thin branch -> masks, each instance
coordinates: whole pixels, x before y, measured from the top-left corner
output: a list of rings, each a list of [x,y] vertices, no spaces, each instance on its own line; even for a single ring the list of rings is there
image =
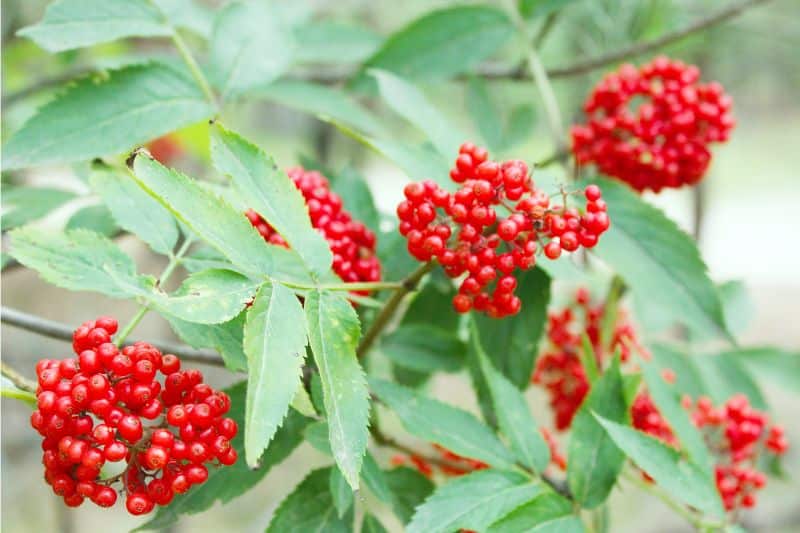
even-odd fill
[[[4,362],[0,362],[0,369],[3,376],[5,377],[19,389],[29,393],[35,393],[37,386],[35,382],[23,376]]]
[[[357,348],[357,355],[359,358],[365,355],[391,320],[402,301],[407,294],[415,290],[421,279],[436,265],[432,261],[422,265],[415,271],[408,276],[394,292],[374,320],[369,328],[363,336]]]
[[[2,323],[22,329],[47,337],[72,343],[73,328],[65,324],[29,314],[13,308],[2,306],[0,316]],[[205,349],[196,349],[189,346],[168,341],[147,341],[164,353],[172,353],[187,361],[215,366],[224,366],[223,360],[216,351]],[[125,344],[132,344],[137,341],[130,341]]]

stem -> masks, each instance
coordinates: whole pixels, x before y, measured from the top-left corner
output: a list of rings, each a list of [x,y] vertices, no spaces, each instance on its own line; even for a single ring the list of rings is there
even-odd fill
[[[436,264],[432,262],[428,262],[423,264],[406,278],[394,292],[376,317],[367,331],[363,336],[357,348],[357,357],[362,357],[366,354],[388,324],[394,315],[397,309],[406,295],[416,289],[420,281]]]
[[[610,351],[612,338],[618,315],[618,305],[620,300],[626,289],[626,285],[624,281],[618,274],[614,274],[610,284],[603,308],[603,314],[601,324],[601,332],[600,343],[601,349]]]
[[[171,255],[168,264],[159,276],[157,282],[159,286],[165,284],[179,264],[182,257],[188,250],[192,243],[191,238],[186,238],[176,253]],[[129,322],[122,329],[117,335],[115,342],[116,346],[120,346],[150,310],[150,305],[143,305]]]
[[[280,281],[281,284],[291,288],[309,290],[317,289],[335,291],[372,291],[389,289],[396,290],[402,288],[404,282],[362,282],[340,283],[325,283],[313,285],[304,284],[288,281]]]
[[[0,371],[4,377],[5,377],[16,387],[22,391],[29,393],[35,393],[37,387],[36,383],[26,378],[10,366],[3,362],[4,363],[0,363]]]

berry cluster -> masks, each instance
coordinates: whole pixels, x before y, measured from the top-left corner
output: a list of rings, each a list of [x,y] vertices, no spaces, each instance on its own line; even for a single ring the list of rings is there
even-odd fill
[[[462,476],[471,472],[488,468],[487,464],[477,460],[461,456],[435,443],[434,447],[441,457],[441,460],[435,462],[435,466],[442,475],[450,477]],[[429,478],[433,477],[435,470],[432,461],[421,456],[413,454],[409,456],[401,455],[396,455],[391,458],[391,463],[396,466],[410,464],[422,474]]]
[[[335,192],[331,191],[329,181],[317,171],[307,171],[300,167],[288,169],[287,173],[305,198],[313,227],[322,233],[329,244],[333,254],[333,269],[344,282],[366,282],[379,281],[381,276],[381,266],[376,254],[376,235],[362,223],[353,219],[351,215],[343,207],[342,199]],[[287,246],[286,242],[255,210],[249,209],[245,215],[267,242],[282,246]]]
[[[767,418],[765,414],[751,407],[746,396],[737,395],[730,398],[722,408],[716,408],[708,397],[700,397],[695,404],[689,397],[684,397],[683,405],[691,414],[692,421],[702,432],[716,454],[715,476],[716,484],[726,510],[731,511],[741,507],[750,508],[756,504],[755,491],[764,487],[767,477],[755,468],[756,462],[762,447],[776,455],[783,454],[789,447],[781,426],[775,425],[767,429]],[[673,446],[677,446],[676,440],[668,424],[661,415],[646,392],[642,392],[637,397],[632,408],[633,426]]]
[[[174,134],[167,134],[148,143],[146,147],[152,158],[156,160],[163,165],[169,166],[175,160],[183,154],[184,150],[179,138]]]
[[[516,314],[521,309],[521,300],[514,294],[518,283],[513,272],[532,268],[536,261],[536,254],[542,252],[550,259],[557,259],[563,251],[573,252],[582,246],[588,248],[595,246],[600,235],[608,229],[610,222],[600,189],[592,184],[585,189],[586,204],[583,212],[566,205],[568,195],[564,192],[562,205],[553,205],[545,192],[535,187],[526,164],[518,159],[500,163],[488,159],[487,150],[466,142],[461,146],[450,178],[462,186],[452,195],[432,181],[408,184],[404,189],[405,199],[398,205],[399,231],[406,238],[409,252],[420,261],[438,260],[449,277],[456,278],[466,274],[453,301],[455,311],[466,314],[471,308],[497,318]],[[509,214],[504,218],[499,217],[496,208],[502,208]]]
[[[561,311],[549,313],[547,335],[549,343],[547,350],[539,357],[531,381],[546,388],[550,398],[550,405],[554,412],[556,429],[563,431],[570,427],[572,419],[589,390],[589,383],[579,355],[582,348],[582,335],[586,335],[591,342],[599,366],[619,348],[623,362],[629,358],[632,349],[645,354],[644,348],[639,345],[634,329],[623,312],[618,312],[609,347],[601,346],[600,332],[604,314],[604,305],[591,305],[589,292],[582,287],[577,292],[573,303]]]
[[[141,342],[119,350],[110,340],[118,328],[114,318],[102,317],[79,326],[73,334],[73,348],[78,357],[61,360],[42,360],[37,363],[37,408],[31,416],[31,425],[44,437],[42,443],[45,479],[68,506],[80,506],[86,498],[102,507],[113,506],[118,496],[113,484],[119,481],[127,496],[126,507],[134,515],[147,514],[157,505],[167,505],[175,495],[207,480],[208,471],[204,463],[215,461],[222,465],[231,465],[237,461],[237,453],[230,443],[237,432],[237,422],[224,416],[230,408],[230,397],[204,384],[201,372],[194,370],[180,370],[180,358],[171,354],[162,355],[154,346]],[[106,463],[125,462],[119,474],[102,479],[101,470]],[[156,377],[159,372],[164,375],[163,385]]]
[[[731,113],[732,100],[718,83],[699,83],[700,72],[697,67],[663,57],[659,57],[637,69],[628,63],[601,80],[587,99],[584,108],[588,116],[588,124],[572,126],[573,152],[579,163],[595,163],[602,173],[622,179],[639,191],[650,189],[657,192],[666,187],[674,188],[699,182],[712,159],[708,144],[726,141],[736,122]]]

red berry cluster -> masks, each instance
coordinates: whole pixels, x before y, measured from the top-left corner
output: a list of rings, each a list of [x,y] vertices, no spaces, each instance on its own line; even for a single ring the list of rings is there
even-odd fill
[[[731,114],[732,100],[718,83],[699,83],[700,72],[697,67],[663,57],[659,57],[637,69],[628,63],[601,80],[587,99],[584,108],[589,118],[587,124],[572,126],[573,152],[579,163],[595,163],[602,173],[622,179],[639,191],[650,189],[657,192],[666,187],[674,188],[699,182],[711,161],[710,143],[726,141],[736,122]]]
[[[582,288],[577,291],[573,304],[558,312],[549,313],[547,333],[549,344],[547,350],[539,357],[531,382],[545,387],[550,397],[550,405],[554,412],[556,429],[563,431],[570,427],[573,417],[589,390],[589,383],[579,355],[582,348],[582,335],[586,334],[591,342],[599,365],[619,348],[622,360],[626,361],[634,349],[640,353],[646,353],[643,347],[639,345],[634,329],[623,312],[618,312],[617,319],[610,342],[610,347],[601,346],[600,332],[604,313],[604,305],[591,305],[589,292]]]
[[[350,213],[343,208],[342,200],[335,192],[331,191],[328,179],[316,171],[307,171],[300,167],[288,169],[287,173],[305,198],[313,227],[322,233],[329,244],[333,254],[333,269],[344,282],[366,282],[379,281],[381,276],[381,265],[376,255],[376,235],[362,223],[353,219]],[[287,246],[286,242],[255,210],[249,209],[245,215],[267,242],[282,246]]]
[[[148,143],[146,147],[152,157],[163,165],[170,165],[176,159],[181,156],[184,150],[179,138],[174,134],[167,134]]]
[[[237,432],[236,421],[223,417],[230,407],[230,397],[204,384],[201,372],[194,370],[180,370],[180,358],[171,354],[162,355],[153,345],[140,342],[120,350],[110,341],[117,328],[117,321],[106,316],[85,323],[73,332],[73,348],[78,357],[61,360],[42,360],[37,363],[37,408],[31,416],[31,425],[44,437],[42,443],[45,479],[68,506],[80,506],[86,498],[102,507],[113,506],[118,496],[113,484],[119,481],[127,495],[126,508],[133,515],[149,513],[157,505],[168,505],[176,493],[183,493],[208,479],[208,471],[204,463],[215,461],[224,466],[236,463],[237,453],[230,443]],[[101,478],[103,465],[124,461],[124,469],[117,475]],[[163,385],[157,378],[158,371],[164,375]]]
[[[441,461],[437,461],[435,464],[436,469],[444,476],[453,477],[465,475],[474,471],[488,468],[487,464],[477,460],[461,456],[435,443],[434,447],[441,457]],[[435,470],[434,465],[431,460],[418,455],[396,455],[391,458],[392,465],[399,466],[409,464],[415,468],[422,474],[429,478],[433,477]]]
[[[454,309],[461,314],[473,309],[497,318],[515,314],[521,309],[521,301],[515,294],[517,280],[513,275],[516,270],[527,270],[535,265],[537,253],[541,251],[550,259],[557,259],[563,250],[573,252],[582,246],[590,249],[597,244],[599,235],[608,229],[610,222],[600,189],[592,184],[585,189],[586,204],[583,212],[566,205],[567,194],[563,195],[563,205],[552,205],[550,196],[535,187],[526,164],[518,159],[501,162],[489,161],[487,150],[466,142],[461,147],[450,176],[453,181],[463,185],[452,195],[430,180],[405,186],[405,200],[398,205],[399,231],[406,238],[409,252],[419,261],[429,261],[435,258],[444,268],[449,277],[456,278],[466,274],[453,301]],[[496,208],[503,208],[509,214],[504,218],[499,217]]]
[[[716,408],[708,397],[700,397],[695,404],[689,397],[684,397],[683,404],[691,413],[693,423],[701,430],[717,456],[715,471],[716,484],[725,508],[729,511],[743,507],[753,507],[756,502],[755,491],[764,487],[767,477],[755,468],[762,446],[775,455],[783,454],[789,447],[781,426],[775,425],[767,429],[767,418],[765,414],[751,407],[746,396],[737,395],[730,398],[722,408]],[[632,409],[633,426],[673,446],[677,446],[676,440],[668,424],[658,411],[647,392],[638,394]]]

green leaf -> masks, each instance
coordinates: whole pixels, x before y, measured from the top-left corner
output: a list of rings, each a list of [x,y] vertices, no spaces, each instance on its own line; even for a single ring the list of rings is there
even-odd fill
[[[229,321],[238,315],[249,301],[250,303],[260,283],[231,270],[211,269],[195,273],[186,278],[178,289],[169,295],[155,291],[149,299],[157,309],[185,321],[206,324],[216,324]]]
[[[173,26],[188,29],[205,38],[210,36],[212,28],[214,12],[210,9],[191,0],[154,0],[160,9]]]
[[[361,473],[361,478],[373,494],[384,503],[391,504],[395,503],[395,496],[390,487],[385,473],[379,466],[372,454],[368,452],[365,455]]]
[[[387,533],[387,531],[380,522],[379,520],[372,515],[365,513],[361,528],[361,533]]]
[[[0,223],[3,232],[41,218],[77,196],[74,193],[58,189],[48,188],[21,187],[3,186],[3,211]]]
[[[291,30],[283,21],[279,11],[267,2],[234,2],[225,6],[218,14],[214,24],[210,49],[210,78],[224,98],[238,95],[260,85],[266,85],[284,73],[290,66],[295,44]]]
[[[207,325],[188,322],[168,315],[165,317],[178,337],[194,348],[209,348],[218,351],[224,360],[226,368],[232,371],[247,371],[247,361],[243,348],[243,329],[245,312],[235,318],[222,324]]]
[[[416,508],[434,491],[435,486],[432,481],[414,469],[400,466],[385,472],[387,482],[395,497],[392,507],[398,517],[405,524],[410,521]]]
[[[520,506],[510,513],[490,526],[486,533],[515,533],[523,531],[527,533],[582,533],[584,528],[580,518],[572,514],[573,510],[571,502],[558,494],[550,492],[546,492],[527,503]]]
[[[300,384],[306,344],[305,321],[302,307],[293,292],[279,284],[266,283],[260,289],[248,312],[244,329],[243,345],[247,357],[248,377],[248,388],[246,414],[245,452],[247,463],[252,466],[256,464],[286,415],[290,404]]]
[[[715,404],[720,405],[724,403],[733,396],[737,394],[745,394],[754,407],[761,410],[767,410],[767,404],[759,386],[738,361],[735,357],[723,353],[718,355],[708,356],[700,356],[693,359],[700,372],[706,385],[708,392]]]
[[[330,470],[329,484],[334,506],[340,519],[344,517],[348,510],[352,507],[354,499],[352,490],[338,468],[334,466]]]
[[[239,460],[232,466],[209,469],[209,478],[204,484],[194,487],[184,495],[177,495],[169,506],[159,508],[155,517],[137,529],[142,530],[162,529],[178,522],[180,515],[197,513],[208,510],[217,500],[224,504],[246,492],[262,480],[272,467],[282,462],[302,441],[302,432],[310,420],[291,410],[272,441],[259,466],[252,470],[243,459],[244,453],[244,435],[247,430],[244,419],[246,387],[243,382],[225,390],[231,396],[231,409],[228,415],[239,423],[239,431],[232,444],[239,454]]]
[[[110,212],[106,206],[102,205],[91,205],[83,208],[75,212],[68,221],[65,227],[65,230],[84,229],[96,232],[107,237],[111,237],[118,233],[119,229]]]
[[[683,407],[679,396],[674,388],[667,385],[656,365],[652,363],[641,362],[642,371],[650,394],[660,413],[668,423],[670,427],[687,453],[689,458],[710,476],[713,464],[709,451],[702,436],[690,418],[689,413]]]
[[[135,179],[143,189],[156,199],[193,232],[227,257],[232,263],[250,273],[264,275],[274,274],[274,256],[270,247],[266,246],[263,239],[243,214],[235,210],[223,200],[199,185],[197,182],[174,170],[167,168],[144,154],[139,154],[135,159],[133,166]]]
[[[460,316],[452,310],[452,299],[456,290],[449,278],[441,271],[437,269],[432,272],[428,280],[416,294],[410,304],[401,322],[401,326],[412,325],[427,325],[454,332],[459,330]]]
[[[662,371],[669,368],[675,375],[676,379],[674,385],[675,389],[681,394],[687,394],[695,399],[700,396],[708,393],[699,370],[695,362],[696,358],[691,358],[685,353],[677,348],[663,344],[658,343],[654,343],[650,346],[653,357],[653,361]]]
[[[500,150],[504,144],[503,126],[500,112],[492,101],[485,81],[481,78],[474,77],[469,80],[466,97],[466,106],[474,124],[490,151]]]
[[[301,63],[313,63],[336,64],[359,63],[372,54],[382,42],[382,37],[367,28],[333,21],[315,20],[306,23],[296,28],[294,33],[297,46],[295,53],[295,61]]]
[[[128,298],[139,293],[143,286],[143,278],[137,275],[132,259],[119,249],[113,242],[99,234],[85,230],[73,230],[62,233],[28,226],[11,230],[11,255],[22,264],[38,272],[45,281],[62,288],[77,291],[90,291],[99,292],[114,298]]]
[[[369,397],[363,371],[358,362],[355,350],[361,332],[358,318],[351,304],[342,296],[327,292],[309,291],[305,303],[306,321],[309,339],[322,383],[325,410],[329,427],[329,437],[332,451],[337,464],[353,489],[357,491],[359,484],[359,473],[366,448],[368,433]]]
[[[48,5],[42,20],[35,25],[23,28],[16,34],[29,38],[48,51],[57,52],[84,47],[128,37],[151,37],[171,35],[172,30],[165,22],[159,10],[146,0],[58,0]]]
[[[581,337],[582,344],[579,353],[580,360],[590,384],[594,382],[599,375],[599,371],[597,361],[597,357],[595,353],[594,348],[587,334],[583,333]]]
[[[370,385],[373,392],[378,398],[397,414],[406,430],[410,433],[428,441],[444,446],[459,455],[479,460],[499,468],[514,468],[514,457],[488,427],[469,413],[390,382],[370,378]]]
[[[527,19],[531,20],[552,14],[562,9],[569,4],[573,3],[576,0],[518,0],[518,7],[521,14]]]
[[[331,533],[350,533],[352,524],[352,515],[343,520],[337,514],[329,487],[330,468],[323,468],[312,471],[280,505],[277,509],[267,529],[267,533],[305,533],[312,531]]]
[[[763,378],[771,380],[780,385],[790,392],[800,393],[800,352],[793,352],[774,347],[754,347],[731,352],[727,352],[726,356],[735,360],[742,366]]]
[[[495,367],[518,388],[522,389],[528,386],[538,352],[537,348],[546,322],[546,310],[550,297],[550,276],[538,268],[524,272],[518,279],[517,295],[524,302],[521,312],[514,316],[498,320],[482,315],[476,317],[476,323],[483,347]]]
[[[108,169],[98,169],[89,176],[92,189],[98,193],[120,227],[136,235],[151,247],[155,252],[167,255],[172,253],[178,239],[179,233],[173,215],[148,194],[128,175]]]
[[[508,119],[504,137],[504,150],[520,144],[527,140],[532,134],[536,117],[535,107],[527,104],[523,104],[513,108],[510,113]]]
[[[491,55],[507,41],[514,32],[512,23],[502,10],[484,6],[457,6],[429,12],[393,34],[374,55],[365,62],[365,69],[378,68],[390,71],[413,80],[441,80],[469,70]]]
[[[275,103],[314,115],[324,122],[336,121],[371,135],[381,135],[385,133],[385,128],[370,112],[340,90],[317,84],[295,80],[278,80],[267,85],[253,90],[251,96],[264,98]]]
[[[289,176],[277,168],[273,160],[260,149],[235,133],[225,129],[218,124],[212,131],[211,153],[215,167],[221,172],[231,177],[234,184],[243,196],[249,199],[251,206],[278,232],[306,263],[310,271],[321,276],[331,269],[332,255],[329,245],[322,234],[312,227],[307,205],[301,193]]]
[[[305,416],[316,418],[318,415],[308,392],[305,388],[301,382],[297,388],[289,406]]]
[[[624,464],[624,455],[617,447],[594,418],[592,413],[599,413],[615,421],[622,422],[628,420],[628,412],[623,393],[623,385],[620,373],[619,358],[615,356],[611,365],[599,379],[595,382],[572,422],[572,431],[568,447],[567,481],[575,501],[585,508],[595,508],[604,502],[610,493]]]
[[[752,321],[755,314],[755,305],[751,296],[743,282],[739,281],[729,281],[719,285],[717,288],[723,307],[725,318],[725,322],[729,332],[743,332]]]
[[[160,63],[152,62],[129,66],[106,74],[82,79],[71,85],[51,101],[40,108],[4,146],[2,166],[3,170],[15,169],[38,165],[73,162],[101,156],[118,154],[179,128],[209,118],[213,113],[213,109],[193,79],[182,70]]]
[[[647,296],[648,303],[673,320],[710,333],[717,337],[735,342],[726,328],[720,300],[715,288],[708,276],[707,269],[694,242],[658,209],[648,204],[624,185],[603,179],[597,179],[607,203],[611,227],[601,238],[596,250],[597,255],[623,277],[634,292]]]
[[[452,157],[458,153],[458,148],[465,136],[457,131],[441,113],[432,105],[418,88],[406,80],[387,71],[372,69],[368,73],[377,80],[380,93],[384,101],[397,113],[421,131],[425,133],[439,153],[448,158]]]
[[[457,336],[454,331],[448,331],[438,327],[419,324],[401,326],[381,340],[380,350],[397,365],[422,372],[434,372],[439,371],[454,372],[462,367],[466,350],[466,346]]]
[[[458,478],[440,487],[419,506],[407,528],[408,533],[447,533],[461,529],[482,530],[517,507],[535,498],[543,489],[540,483],[521,474],[496,470],[481,470]]]
[[[522,393],[509,381],[493,367],[487,356],[481,347],[479,335],[473,320],[470,324],[471,341],[475,346],[478,359],[492,400],[493,410],[497,418],[500,429],[510,443],[512,450],[521,463],[538,472],[543,472],[547,467],[550,461],[550,451],[539,430],[538,425],[533,417]]]
[[[695,465],[682,459],[677,451],[646,434],[622,425],[595,414],[594,416],[617,446],[641,469],[654,479],[658,485],[676,499],[705,513],[720,517],[724,515],[718,493],[710,477],[706,475]]]
[[[341,197],[346,199],[348,208],[354,220],[360,221],[368,228],[377,234],[380,229],[380,215],[376,207],[372,193],[364,177],[351,167],[347,167],[336,175],[331,184],[332,189]]]

